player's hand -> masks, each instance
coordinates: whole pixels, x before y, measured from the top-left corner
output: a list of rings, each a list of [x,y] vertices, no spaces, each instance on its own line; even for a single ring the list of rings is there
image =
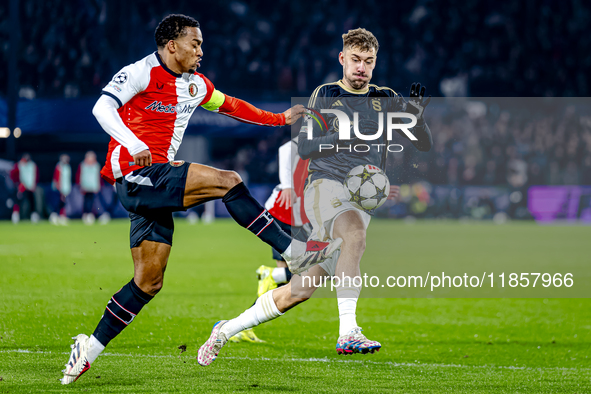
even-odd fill
[[[151,154],[149,150],[145,150],[133,155],[134,163],[134,165],[142,166],[143,167],[152,165],[152,158]]]
[[[295,123],[304,113],[305,111],[305,107],[301,105],[297,105],[287,110],[283,113],[285,116],[286,125],[291,125]]]
[[[285,204],[285,209],[289,209],[292,205],[292,195],[293,189],[291,188],[286,188],[282,190],[277,199],[280,208],[282,208]]]
[[[424,99],[425,93],[426,88],[419,83],[412,83],[409,95],[409,100],[407,104],[406,112],[413,114],[419,119],[422,117],[425,108],[429,103],[431,99],[431,95],[426,99]]]
[[[390,191],[387,200],[395,200],[399,195],[400,190],[400,186],[395,185],[391,185],[390,187]]]

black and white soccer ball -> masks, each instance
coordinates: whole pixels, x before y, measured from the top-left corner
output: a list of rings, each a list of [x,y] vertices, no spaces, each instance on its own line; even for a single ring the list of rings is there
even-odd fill
[[[372,165],[359,165],[351,170],[346,177],[343,185],[345,193],[352,205],[365,211],[372,211],[383,205],[389,195],[390,187],[389,179],[381,169]]]

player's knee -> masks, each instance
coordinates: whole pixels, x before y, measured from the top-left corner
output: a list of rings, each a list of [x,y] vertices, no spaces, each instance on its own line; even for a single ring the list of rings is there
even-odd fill
[[[224,182],[225,187],[226,186],[227,190],[229,190],[240,183],[243,182],[242,179],[238,173],[234,171],[224,171],[223,170],[222,175]]]
[[[305,292],[305,289],[299,286],[292,286],[291,282],[284,286],[280,287],[274,290],[273,297],[277,307],[281,312],[285,312],[290,309],[302,302],[303,302],[309,299],[312,293]]]
[[[154,296],[162,289],[163,285],[163,275],[158,275],[151,277],[144,276],[140,276],[136,275],[136,280],[139,288],[144,292],[149,295]]]
[[[315,287],[308,287],[301,285],[292,286],[290,294],[288,294],[289,303],[296,305],[300,303],[308,300],[312,295],[316,289]]]
[[[292,291],[287,295],[286,299],[289,299],[289,302],[292,303],[297,304],[297,303],[305,301],[310,298],[311,295],[307,288],[299,287],[292,287]]]
[[[289,294],[289,295],[281,299],[277,304],[278,308],[283,312],[284,312],[294,307],[303,302],[307,301],[310,297],[306,295],[302,294]]]
[[[363,255],[366,245],[366,230],[355,230],[357,231],[352,231],[346,234],[343,238],[343,247],[351,250],[358,251]]]
[[[151,282],[146,285],[145,284],[145,288],[146,289],[142,288],[143,291],[152,296],[154,296],[162,289],[163,285],[163,280],[159,279],[161,280],[156,280]]]

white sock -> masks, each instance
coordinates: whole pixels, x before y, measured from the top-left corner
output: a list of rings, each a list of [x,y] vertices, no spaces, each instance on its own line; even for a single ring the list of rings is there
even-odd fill
[[[92,335],[89,339],[90,344],[88,352],[88,358],[87,358],[89,363],[92,364],[103,350],[105,349],[105,346],[103,345]]]
[[[306,251],[307,246],[307,242],[300,241],[293,239],[289,246],[281,255],[287,262],[291,261],[294,258],[303,255]]]
[[[287,275],[286,270],[287,268],[282,267],[280,268],[274,268],[272,272],[272,277],[274,281],[278,284],[282,284],[287,282]]]
[[[336,289],[340,322],[339,331],[339,337],[348,333],[354,328],[357,327],[356,316],[356,307],[360,292],[360,288],[349,286],[344,287],[339,287]]]
[[[291,261],[291,243],[286,250],[280,255],[287,261]]]
[[[220,331],[225,334],[228,339],[239,332],[256,326],[260,324],[274,319],[283,314],[278,309],[273,299],[273,290],[271,290],[259,297],[254,305],[235,318],[226,322]]]

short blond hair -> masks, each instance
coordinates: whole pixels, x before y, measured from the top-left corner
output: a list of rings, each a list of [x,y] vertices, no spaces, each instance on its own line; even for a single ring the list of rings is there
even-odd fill
[[[379,48],[379,44],[377,38],[369,31],[363,28],[358,28],[353,30],[349,30],[348,33],[342,35],[343,41],[343,51],[347,48],[358,48],[365,52],[369,52],[373,47],[377,53]]]

